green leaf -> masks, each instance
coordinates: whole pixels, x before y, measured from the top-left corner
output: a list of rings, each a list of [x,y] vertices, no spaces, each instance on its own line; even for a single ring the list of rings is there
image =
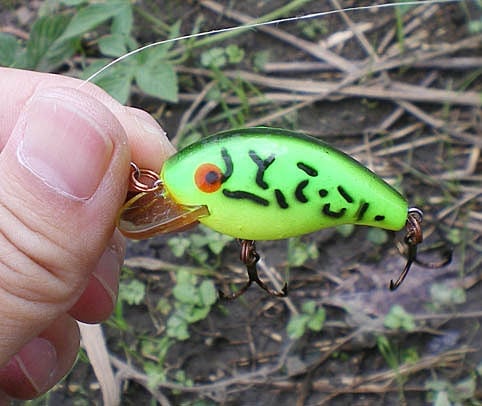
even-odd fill
[[[163,338],[151,338],[145,337],[141,342],[141,352],[143,356],[152,357],[156,358],[160,361],[160,365],[165,358],[169,350],[173,343],[173,340],[166,336],[161,337]]]
[[[303,313],[306,314],[311,315],[315,313],[316,307],[316,302],[313,300],[309,300],[303,303],[301,308]]]
[[[449,399],[448,393],[445,391],[440,391],[442,392],[437,392],[433,400],[432,405],[435,406],[452,406],[452,404],[450,400]]]
[[[419,361],[420,357],[418,353],[416,348],[411,347],[407,349],[402,353],[404,363],[412,364],[412,365]]]
[[[118,299],[115,306],[114,312],[110,320],[114,323],[119,330],[123,331],[127,331],[129,327],[129,325],[125,319],[124,317],[123,310],[123,304],[122,300]],[[120,297],[120,292],[119,295]]]
[[[463,236],[461,230],[457,228],[453,228],[449,229],[447,234],[446,235],[447,240],[453,244],[456,245],[460,244],[463,240]]]
[[[367,232],[367,239],[371,242],[376,245],[381,245],[387,242],[388,238],[388,235],[386,231],[382,229],[376,228],[370,228]]]
[[[392,329],[402,329],[408,331],[413,331],[416,327],[416,325],[413,316],[405,311],[403,307],[399,305],[395,305],[390,308],[389,313],[385,316],[384,323],[385,327]]]
[[[461,287],[456,287],[452,289],[451,290],[451,295],[452,303],[455,304],[462,304],[466,302],[466,294],[465,290]]]
[[[318,38],[326,36],[329,32],[329,27],[324,19],[316,20],[318,19],[310,19],[312,20],[305,21],[300,22],[299,26],[304,36],[311,40],[315,40]]]
[[[104,72],[101,75],[94,79],[94,83],[101,87],[122,104],[125,104],[129,96],[132,81],[134,76],[135,66],[126,61],[122,63],[114,65]],[[83,72],[82,77],[85,79],[107,64],[109,60],[103,59],[92,64]]]
[[[433,380],[429,379],[431,380],[426,381],[424,386],[426,390],[436,392],[446,390],[449,386],[448,382],[439,379]]]
[[[18,43],[16,39],[11,35],[3,33],[0,33],[0,65],[10,67],[14,65],[17,53],[19,49]]]
[[[192,132],[185,136],[183,136],[178,144],[178,149],[182,149],[195,142],[200,140],[202,138],[202,134],[200,132],[194,131],[196,132]]]
[[[133,25],[133,12],[131,3],[127,1],[127,7],[122,8],[120,12],[114,17],[111,28],[111,33],[113,34],[122,35],[126,37],[129,37],[131,33]]]
[[[188,326],[187,322],[176,314],[174,314],[167,320],[166,329],[167,335],[170,337],[175,338],[181,341],[185,340],[189,338]]]
[[[198,303],[198,299],[195,285],[187,284],[178,284],[173,288],[173,294],[176,299],[180,302],[190,304],[194,304],[194,305]]]
[[[355,229],[355,225],[351,224],[344,224],[342,225],[336,226],[336,229],[339,234],[346,238],[352,235]]]
[[[126,71],[126,74],[115,75],[115,74],[106,75],[99,79],[96,83],[107,92],[121,104],[125,104],[127,101],[130,93],[130,89],[132,80],[132,75],[129,76]]]
[[[144,365],[144,370],[147,376],[147,386],[153,389],[158,387],[160,383],[165,382],[166,378],[165,372],[161,365],[155,364],[151,362],[146,362]]]
[[[262,51],[259,51],[254,54],[253,63],[254,67],[256,71],[263,71],[265,67],[265,65],[269,62],[270,56],[270,51],[266,50]]]
[[[387,359],[388,354],[389,354],[391,349],[390,344],[388,340],[385,336],[378,336],[377,339],[377,345],[379,349],[379,350],[384,358]]]
[[[177,274],[177,284],[182,285],[192,285],[194,286],[197,282],[197,277],[186,269],[181,268]]]
[[[123,282],[120,283],[119,294],[119,299],[124,301],[131,305],[138,305],[144,300],[145,294],[145,285],[137,279],[135,279],[127,283]]]
[[[205,307],[199,308],[201,307],[194,307],[196,308],[192,308],[187,320],[190,324],[205,319],[208,314],[209,314],[210,308],[211,307]]]
[[[450,288],[450,287],[443,283],[435,283],[431,285],[430,290],[431,297],[435,304],[442,306],[448,306],[456,304],[460,304],[465,303],[466,299],[466,294],[463,288],[459,287]]]
[[[218,47],[214,47],[206,51],[201,54],[201,65],[205,67],[211,68],[215,67],[216,68],[221,68],[225,66],[227,62],[227,60],[224,48]]]
[[[219,255],[223,250],[234,238],[226,235],[215,232],[209,232],[208,236],[208,242],[207,244],[209,248],[214,254]]]
[[[307,323],[309,322],[309,316],[304,314],[300,314],[291,318],[287,326],[287,332],[288,336],[292,339],[297,339],[303,336],[306,330]]]
[[[166,316],[171,312],[172,308],[170,301],[166,298],[165,297],[161,297],[158,301],[156,306],[155,309],[157,311],[161,314],[165,316]]]
[[[317,247],[315,243],[306,243],[302,241],[299,237],[288,240],[288,257],[289,265],[294,267],[301,266],[309,259],[314,259],[318,258],[319,253]]]
[[[101,53],[106,56],[117,57],[121,56],[127,52],[126,41],[126,37],[121,34],[115,34],[111,35],[108,35],[101,38],[98,42]]]
[[[178,20],[170,27],[168,38],[172,39],[176,38],[180,36],[180,31],[182,20]],[[171,49],[174,46],[175,42],[173,41],[165,44],[166,50],[167,51]]]
[[[167,62],[148,61],[146,64],[139,66],[136,72],[135,79],[141,90],[148,94],[170,102],[178,102],[178,83],[176,73],[171,63]]]
[[[201,284],[199,288],[199,292],[201,303],[201,305],[209,307],[217,301],[217,292],[214,285],[212,281],[206,280],[204,280]]]
[[[320,308],[311,318],[307,324],[307,327],[311,330],[317,332],[321,331],[323,327],[324,323],[326,319],[326,312],[324,308]]]
[[[188,238],[173,237],[168,240],[168,244],[171,249],[172,253],[178,258],[183,256],[191,244]]]
[[[101,24],[125,11],[130,5],[127,0],[110,0],[109,2],[93,4],[79,10],[74,16],[62,36],[61,41],[81,36],[85,33],[90,31]]]
[[[468,26],[469,32],[473,34],[477,34],[481,32],[482,30],[482,20],[473,20],[469,22]]]
[[[27,42],[27,62],[29,68],[44,71],[48,71],[52,70],[61,63],[72,56],[76,49],[74,41],[58,41],[69,21],[70,17],[63,15],[55,15],[42,17],[36,20],[32,28],[29,39]]]
[[[482,361],[477,365],[476,370],[477,374],[482,377]]]
[[[87,2],[87,0],[62,0],[61,2],[67,6],[73,7],[74,6],[78,6],[82,4]]]
[[[245,52],[243,49],[238,46],[234,44],[232,44],[227,46],[225,52],[228,58],[228,62],[232,64],[235,64],[240,62],[244,59]]]

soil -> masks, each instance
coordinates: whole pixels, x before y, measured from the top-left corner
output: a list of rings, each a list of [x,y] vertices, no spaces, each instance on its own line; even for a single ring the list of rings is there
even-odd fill
[[[167,382],[176,382],[176,371],[183,371],[191,383],[181,382],[175,390],[160,383],[158,400],[166,404],[233,405],[358,405],[431,404],[431,397],[444,392],[427,390],[427,382],[446,382],[445,390],[461,394],[456,384],[473,376],[476,388],[470,400],[482,402],[481,379],[474,371],[482,366],[481,264],[481,161],[476,154],[473,170],[458,178],[450,176],[467,167],[471,155],[480,149],[481,107],[462,103],[404,100],[400,103],[387,97],[351,96],[336,93],[263,124],[291,128],[312,134],[353,155],[403,191],[408,200],[425,211],[426,248],[443,241],[434,252],[423,253],[423,257],[436,262],[447,244],[454,248],[451,264],[434,270],[415,264],[402,287],[391,293],[387,282],[397,278],[406,261],[394,244],[403,240],[404,232],[379,234],[381,243],[368,227],[357,227],[346,235],[336,229],[327,229],[299,238],[305,250],[312,246],[319,256],[306,259],[301,266],[289,266],[289,241],[259,242],[257,246],[262,259],[260,276],[270,286],[289,281],[288,299],[275,298],[253,285],[239,300],[216,302],[205,319],[189,326],[190,339],[172,344],[164,361]],[[173,236],[189,238],[196,230],[129,243],[127,251],[128,266],[147,287],[145,303],[133,306],[123,305],[123,317],[129,328],[121,330],[108,323],[103,326],[109,350],[119,359],[127,360],[142,372],[140,336],[157,340],[164,336],[167,315],[155,309],[160,298],[174,304],[172,291],[177,273],[161,264],[201,267],[192,256],[175,257],[168,243]],[[345,75],[335,68],[300,71],[280,70],[281,62],[321,62],[305,51],[261,30],[252,30],[214,46],[238,45],[247,52],[240,65],[228,69],[248,71],[273,78],[339,82]],[[393,59],[456,43],[470,37],[467,21],[481,17],[474,1],[436,5],[432,14],[405,36],[405,51]],[[482,92],[481,66],[464,69],[435,65],[423,67],[403,64],[393,69],[364,76],[354,83],[376,85],[393,82],[417,85],[432,76],[431,88]],[[210,80],[207,76],[184,73],[198,64],[200,50],[194,50],[182,66],[180,103],[165,105],[135,89],[129,103],[152,112],[171,136],[176,134],[180,120],[193,99]],[[169,24],[182,19],[181,33],[190,33],[195,17],[204,16],[203,31],[238,24],[196,1],[137,2],[139,6]],[[89,364],[80,361],[64,382],[51,392],[48,404],[100,404],[102,398]],[[239,242],[231,241],[218,256],[207,249],[208,259],[201,265],[215,274],[215,285],[224,292],[241,285],[248,278],[239,259]],[[301,22],[280,24],[274,27],[313,44],[350,29],[339,13]],[[373,24],[365,36],[371,44],[380,44],[397,23],[393,8],[349,12],[352,22]],[[322,331],[308,331],[297,341],[287,337],[287,323],[310,299],[327,312]],[[288,2],[251,0],[243,2],[220,1],[227,12],[234,10],[256,18]],[[384,328],[385,317],[394,305],[401,305],[417,322],[412,332]],[[155,397],[144,384],[131,380],[123,386],[122,405],[148,404]],[[330,50],[361,67],[368,52],[353,38]],[[461,288],[466,295],[464,303],[436,303],[433,288],[442,283],[446,290]],[[224,111],[218,106],[201,127],[207,134],[230,127],[228,120],[207,120]],[[246,123],[287,106],[287,102],[275,108],[253,104],[245,118]],[[336,2],[312,2],[288,15],[332,10]],[[23,2],[12,2],[8,12],[0,13],[2,23],[23,27],[15,16]],[[259,52],[269,51],[269,62],[278,71],[257,71],[252,64]],[[445,53],[444,58],[481,57],[480,38],[478,48]],[[145,29],[145,20],[137,35],[140,44],[160,39],[155,31]],[[387,337],[391,345],[395,367],[377,343],[381,335]],[[460,133],[430,125],[431,119],[444,120]],[[414,14],[404,23],[406,28],[430,9],[411,10]],[[145,257],[164,261],[154,270],[142,266]],[[398,51],[396,35],[380,55]],[[385,128],[381,124],[401,106],[400,116]],[[369,5],[368,1],[342,1],[344,7]],[[420,124],[405,136],[389,137],[412,125]],[[407,350],[419,354],[412,364],[404,362]],[[305,34],[312,23],[314,39]],[[433,141],[419,146],[417,142],[432,137]],[[259,84],[261,91],[278,92],[282,90],[265,89]],[[406,368],[397,373],[398,363]]]

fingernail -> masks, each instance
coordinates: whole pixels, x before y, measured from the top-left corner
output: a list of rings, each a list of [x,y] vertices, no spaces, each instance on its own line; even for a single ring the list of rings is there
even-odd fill
[[[43,338],[34,338],[21,349],[12,359],[17,362],[19,368],[30,383],[37,392],[37,393],[41,393],[45,388],[50,386],[52,377],[54,375],[57,365],[57,352],[54,346],[47,340]]]
[[[63,195],[78,199],[88,199],[93,195],[100,183],[108,167],[113,149],[113,143],[106,131],[97,123],[99,115],[98,111],[101,106],[85,95],[72,89],[54,88],[48,88],[40,91],[32,97],[17,125],[23,126],[24,135],[19,147],[18,155],[22,164],[45,183]]]

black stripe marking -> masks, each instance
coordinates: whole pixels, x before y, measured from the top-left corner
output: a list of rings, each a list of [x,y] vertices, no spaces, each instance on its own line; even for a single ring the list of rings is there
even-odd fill
[[[325,197],[328,195],[328,191],[325,189],[320,189],[318,192],[320,197],[324,198]]]
[[[225,189],[223,189],[223,193],[226,197],[236,199],[244,199],[249,200],[257,204],[264,206],[269,206],[269,202],[268,200],[249,192],[243,191],[232,191]]]
[[[274,154],[271,154],[267,159],[263,160],[257,155],[255,151],[251,150],[250,149],[249,154],[250,158],[254,161],[258,168],[256,175],[256,184],[263,189],[267,189],[269,188],[268,184],[264,181],[263,177],[265,172],[270,165],[274,162],[275,158]]]
[[[385,216],[381,215],[376,215],[374,218],[375,221],[383,221],[385,218]]]
[[[275,195],[278,205],[283,209],[287,209],[289,206],[284,195],[281,190],[277,189],[275,189]]]
[[[295,197],[298,201],[302,203],[306,203],[308,202],[308,198],[305,195],[303,191],[306,186],[308,185],[309,181],[307,180],[302,180],[297,186],[295,190]]]
[[[347,208],[342,208],[341,210],[337,212],[333,211],[330,210],[330,203],[328,203],[323,206],[322,211],[324,215],[334,218],[340,218],[345,215],[346,209]]]
[[[353,199],[345,190],[341,185],[337,187],[337,189],[341,196],[349,203],[353,203],[354,200]]]
[[[233,172],[233,164],[232,159],[228,152],[226,148],[222,148],[221,153],[223,159],[226,167],[226,170],[222,177],[222,183],[226,182],[232,174]]]
[[[318,171],[314,168],[302,162],[298,162],[296,166],[307,174],[312,177],[314,177],[318,176]]]
[[[356,221],[361,221],[363,218],[369,206],[369,203],[365,202],[362,202],[359,207],[356,213]]]

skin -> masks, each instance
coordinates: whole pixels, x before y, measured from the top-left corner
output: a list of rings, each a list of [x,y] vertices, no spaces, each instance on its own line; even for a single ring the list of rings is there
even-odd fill
[[[105,320],[112,312],[117,295],[118,278],[124,252],[124,240],[114,228],[116,215],[125,198],[130,161],[134,160],[139,166],[159,171],[163,161],[175,151],[158,125],[146,112],[122,106],[95,85],[87,84],[79,88],[80,81],[62,76],[0,68],[0,249],[0,363],[0,405],[7,403],[10,397],[25,399],[37,397],[51,388],[69,371],[76,357],[79,345],[79,333],[76,320],[93,323]]]

